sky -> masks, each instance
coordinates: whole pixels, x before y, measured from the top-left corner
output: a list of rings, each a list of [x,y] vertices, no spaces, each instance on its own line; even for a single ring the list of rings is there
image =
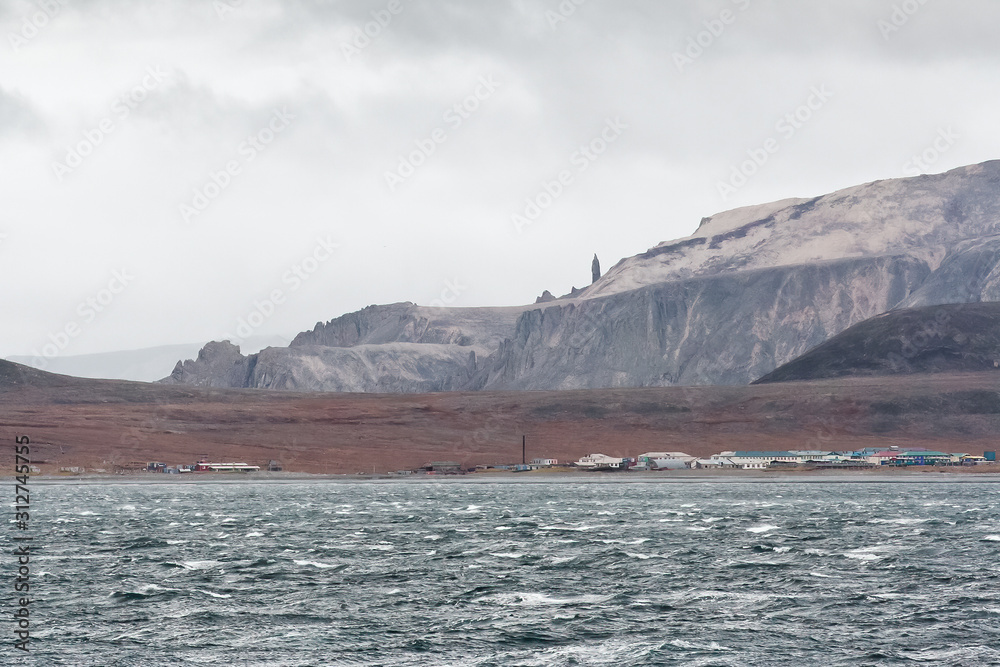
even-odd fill
[[[623,258],[694,232],[702,218],[724,210],[792,197],[811,197],[868,181],[939,172],[1000,157],[1000,47],[995,46],[1000,4],[989,0],[718,0],[662,2],[647,0],[504,0],[476,3],[453,0],[11,0],[0,5],[0,270],[0,355],[63,356],[215,340],[292,334],[368,305],[411,301],[422,305],[493,306],[529,304],[546,289],[558,295],[588,284],[595,252],[605,270]]]

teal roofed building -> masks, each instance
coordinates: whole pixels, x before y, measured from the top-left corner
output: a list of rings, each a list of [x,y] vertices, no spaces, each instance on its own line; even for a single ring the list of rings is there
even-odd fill
[[[936,451],[922,450],[899,451],[894,460],[889,461],[889,465],[906,466],[916,466],[929,465],[950,464],[953,460],[951,454]]]

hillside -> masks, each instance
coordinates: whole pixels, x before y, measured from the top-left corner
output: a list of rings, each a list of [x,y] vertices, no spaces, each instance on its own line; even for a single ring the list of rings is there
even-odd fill
[[[133,381],[150,382],[159,380],[175,366],[178,358],[184,358],[196,355],[205,343],[160,346],[140,349],[77,355],[62,355],[41,359],[30,356],[8,356],[8,361],[42,368],[50,372],[78,377],[128,380]],[[269,345],[287,345],[290,338],[278,336],[252,336],[243,342],[243,349],[255,352]]]
[[[288,470],[319,473],[383,472],[419,466],[431,460],[454,460],[466,465],[519,461],[521,435],[527,436],[528,456],[574,460],[593,451],[624,456],[650,451],[682,451],[705,456],[727,449],[852,449],[869,446],[919,446],[972,453],[995,448],[1000,427],[1000,397],[995,376],[983,373],[827,380],[737,387],[684,387],[535,392],[461,392],[397,395],[308,393],[217,389],[81,379],[47,375],[0,361],[0,433],[11,442],[15,435],[28,434],[46,473],[64,466],[107,468],[126,461],[192,462],[201,456],[261,463],[279,459]]]
[[[893,311],[855,325],[812,350],[759,379],[756,383],[780,382],[834,378],[849,376],[875,376],[931,373],[990,372],[1000,382],[1000,303],[978,303],[974,304],[946,305]]]

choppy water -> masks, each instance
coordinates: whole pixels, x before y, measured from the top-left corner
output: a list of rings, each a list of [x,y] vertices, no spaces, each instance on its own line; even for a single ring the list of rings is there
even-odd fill
[[[32,655],[25,660],[4,644],[0,664],[77,665],[617,665],[1000,665],[1000,484],[637,484],[613,483],[382,483],[34,485],[32,516],[36,538]]]

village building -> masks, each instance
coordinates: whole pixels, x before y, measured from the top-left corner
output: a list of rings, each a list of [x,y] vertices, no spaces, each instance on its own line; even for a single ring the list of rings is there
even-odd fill
[[[574,465],[579,468],[591,470],[618,470],[623,468],[624,463],[624,459],[620,457],[612,457],[598,453],[582,457]]]
[[[698,458],[683,452],[648,452],[650,453],[640,454],[637,458],[637,463],[641,465],[646,465],[652,468],[654,460],[674,460],[681,461],[685,467],[689,467]]]

